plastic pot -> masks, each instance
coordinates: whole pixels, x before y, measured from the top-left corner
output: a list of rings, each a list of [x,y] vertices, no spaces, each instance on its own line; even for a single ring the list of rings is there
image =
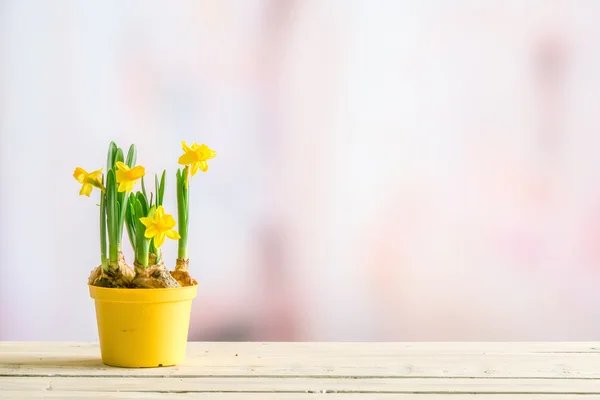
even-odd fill
[[[180,364],[185,358],[192,301],[197,295],[197,286],[163,289],[120,289],[89,286],[90,296],[94,299],[102,360],[106,365],[122,367],[159,367]]]

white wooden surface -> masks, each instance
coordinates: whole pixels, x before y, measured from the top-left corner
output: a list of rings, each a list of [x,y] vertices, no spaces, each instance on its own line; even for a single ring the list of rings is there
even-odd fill
[[[101,363],[98,345],[90,343],[48,343],[0,342],[0,399],[200,399],[247,400],[297,399],[448,400],[470,399],[489,400],[536,400],[565,399],[600,400],[600,343],[189,343],[188,358],[183,366],[149,369],[128,369],[108,367]]]

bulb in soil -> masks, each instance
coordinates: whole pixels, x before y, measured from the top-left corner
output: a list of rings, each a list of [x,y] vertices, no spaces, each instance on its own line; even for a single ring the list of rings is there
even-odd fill
[[[180,287],[180,284],[172,277],[162,260],[158,264],[152,265],[146,268],[134,262],[135,270],[135,277],[132,282],[132,287],[137,288],[146,288],[150,289],[157,288],[175,288]]]
[[[88,285],[111,288],[126,288],[130,287],[135,275],[134,271],[125,261],[123,253],[119,252],[118,264],[118,268],[114,270],[109,267],[107,272],[103,270],[101,265],[94,269],[91,273],[88,279]]]
[[[171,276],[178,282],[180,286],[184,287],[197,285],[197,281],[189,274],[188,265],[189,267],[189,259],[185,260],[180,258],[178,258],[176,262],[176,266],[174,270],[170,272]]]

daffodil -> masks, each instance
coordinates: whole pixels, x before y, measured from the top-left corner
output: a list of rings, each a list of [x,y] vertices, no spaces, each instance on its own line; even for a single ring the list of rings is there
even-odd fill
[[[89,197],[94,187],[98,188],[104,192],[105,189],[102,183],[102,169],[97,170],[89,173],[85,170],[83,168],[77,167],[73,174],[74,178],[82,185],[82,187],[79,194]]]
[[[175,227],[176,223],[172,215],[168,214],[165,214],[163,206],[158,206],[153,218],[151,217],[143,217],[139,219],[146,228],[144,235],[147,239],[153,238],[155,248],[160,248],[163,244],[165,240],[165,236],[171,239],[176,240],[180,238],[180,236],[173,228]]]
[[[187,145],[185,141],[182,141],[182,147],[185,153],[178,158],[178,163],[182,165],[191,165],[191,175],[194,176],[199,169],[205,172],[208,170],[208,165],[207,160],[214,158],[216,155],[216,151],[212,150],[206,144],[199,145],[196,143],[192,144],[191,148]]]
[[[121,161],[117,161],[116,164],[117,168],[116,173],[116,181],[119,185],[118,188],[118,192],[127,192],[132,190],[138,179],[142,178],[145,174],[145,170],[143,166],[138,166],[131,168],[127,165]]]

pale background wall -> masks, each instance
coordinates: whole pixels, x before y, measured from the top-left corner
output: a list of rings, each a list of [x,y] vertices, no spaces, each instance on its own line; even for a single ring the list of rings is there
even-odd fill
[[[72,172],[76,165],[91,170],[103,166],[108,142],[115,139],[122,147],[137,143],[140,161],[151,172],[169,168],[167,207],[174,211],[174,173],[182,139],[206,143],[219,152],[208,173],[197,177],[192,188],[191,252],[193,273],[200,282],[189,339],[193,340],[596,340],[600,335],[600,145],[600,1],[397,1],[337,0],[143,1],[42,1],[6,0],[0,3],[0,340],[96,340],[95,316],[85,281],[98,258],[96,199],[80,198]],[[175,243],[169,243],[164,251],[174,259]]]

